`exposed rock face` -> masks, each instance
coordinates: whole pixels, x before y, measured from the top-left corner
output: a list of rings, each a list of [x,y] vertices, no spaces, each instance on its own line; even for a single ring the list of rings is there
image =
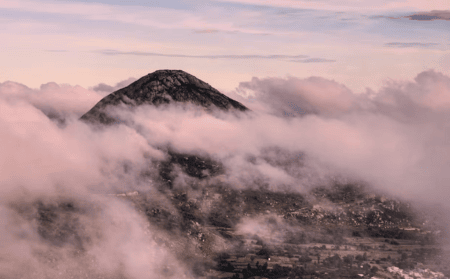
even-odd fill
[[[226,96],[215,89],[208,84],[181,70],[158,70],[143,77],[128,86],[110,94],[97,103],[93,108],[81,117],[81,120],[92,122],[99,122],[105,124],[110,124],[118,121],[106,113],[106,107],[119,105],[122,103],[131,107],[137,106],[145,104],[156,105],[166,104],[174,102],[188,103],[188,102],[210,109],[215,107],[224,110],[235,109],[241,111],[249,110],[244,105]]]
[[[121,122],[123,121],[113,116],[108,110],[110,108],[123,105],[131,109],[134,107],[147,104],[157,106],[172,103],[189,103],[200,106],[208,110],[216,108],[226,111],[232,110],[245,111],[249,109],[240,103],[226,96],[210,86],[210,85],[183,71],[179,70],[158,70],[141,78],[128,86],[112,93],[105,97],[80,118],[87,122],[107,125]],[[159,171],[163,182],[170,188],[177,175],[173,170],[175,166],[179,166],[183,172],[189,176],[201,179],[208,177],[215,176],[221,173],[221,164],[206,156],[201,156],[190,154],[181,154],[167,149],[169,160],[161,162]]]
[[[196,155],[185,153],[181,153],[169,150],[168,153],[168,160],[164,161],[159,164],[159,174],[161,179],[164,183],[170,187],[172,187],[174,181],[178,174],[173,171],[175,166],[179,166],[184,173],[189,176],[201,179],[209,177],[213,177],[224,173],[224,166],[220,162],[216,161],[205,154],[201,155]]]

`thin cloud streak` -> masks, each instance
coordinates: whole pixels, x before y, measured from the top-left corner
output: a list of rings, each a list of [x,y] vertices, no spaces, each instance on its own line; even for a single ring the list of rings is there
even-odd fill
[[[201,30],[195,30],[192,32],[199,34],[213,33],[217,33],[220,31],[216,29],[203,29]]]
[[[336,62],[336,60],[325,59],[321,58],[307,58],[309,59],[299,60],[291,60],[291,62],[306,63],[323,63],[332,62]]]
[[[51,2],[43,1],[25,1],[27,0],[16,1],[4,0],[2,3],[2,8],[11,11],[11,13],[23,12],[43,15],[54,14],[52,15],[73,16],[78,17],[80,21],[88,21],[95,25],[99,22],[114,22],[122,24],[129,24],[159,29],[172,29],[179,30],[183,29],[198,30],[216,30],[228,33],[239,33],[261,35],[267,35],[267,32],[256,29],[245,27],[245,24],[235,24],[234,21],[239,20],[241,21],[246,19],[246,15],[242,14],[237,18],[222,17],[221,13],[217,18],[217,14],[212,15],[215,18],[209,18],[203,14],[199,14],[192,11],[155,7],[133,6],[121,6],[98,3],[84,3],[80,2],[72,3]],[[209,14],[213,12],[208,10]]]
[[[274,60],[278,60],[291,62],[302,63],[328,62],[335,62],[335,60],[332,60],[320,58],[310,58],[306,55],[196,55],[174,54],[167,54],[151,52],[147,52],[131,51],[129,52],[113,50],[102,50],[96,52],[107,55],[122,55],[145,56],[172,57],[177,58],[186,58],[209,59],[233,59],[237,60],[242,59],[253,59]]]
[[[387,43],[383,46],[390,47],[404,48],[415,47],[427,48],[431,47],[438,46],[440,45],[436,43],[428,43],[412,42],[408,43],[396,42],[389,42],[391,43]]]
[[[411,20],[424,21],[445,20],[450,21],[450,10],[445,10],[439,11],[435,10],[437,11],[425,12],[417,13],[412,15],[406,16],[405,17],[405,18],[409,18]]]
[[[287,0],[272,1],[266,0],[214,0],[218,2],[233,3],[264,6],[279,7],[298,8],[316,10],[348,11],[362,11],[369,12],[373,11],[401,9],[418,10],[432,9],[439,10],[448,8],[448,1],[446,0],[425,1],[419,0],[407,0],[403,1],[387,0],[375,2],[371,0],[353,1],[349,0],[345,1],[337,0],[330,0],[326,1],[316,0],[315,1]]]
[[[401,19],[406,18],[410,20],[419,21],[424,21],[445,20],[450,20],[450,10],[444,10],[440,11],[436,10],[435,11],[425,12],[421,12],[405,16],[398,16],[398,17],[379,15],[374,16],[370,16],[367,18],[375,19],[379,18],[394,19]]]

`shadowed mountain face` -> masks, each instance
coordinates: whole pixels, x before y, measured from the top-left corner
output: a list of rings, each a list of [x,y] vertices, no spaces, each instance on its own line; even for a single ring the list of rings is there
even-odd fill
[[[148,104],[156,106],[175,102],[184,103],[190,103],[210,109],[217,108],[226,111],[233,109],[244,111],[249,110],[244,105],[226,96],[206,83],[187,73],[181,70],[158,70],[143,77],[128,86],[110,94],[97,103],[94,107],[79,119],[93,123],[98,122],[105,124],[111,124],[118,121],[107,114],[106,109],[111,106],[117,106],[123,104],[130,107]]]
[[[226,96],[210,86],[210,85],[183,71],[179,70],[159,70],[145,76],[126,87],[112,93],[105,97],[90,110],[81,117],[81,119],[90,123],[94,123],[106,125],[117,123],[122,121],[108,113],[108,109],[124,105],[131,109],[134,107],[142,105],[152,105],[156,106],[175,103],[185,104],[190,103],[204,108],[208,111],[215,109],[220,109],[224,111],[229,111],[233,110],[242,111],[247,111],[248,109],[240,103]],[[189,154],[182,154],[172,151],[167,150],[167,154],[170,159],[159,164],[161,177],[166,184],[171,187],[176,176],[173,171],[175,166],[179,166],[186,175],[200,179],[220,174],[221,164],[205,156],[201,156]]]
[[[124,201],[131,213],[137,212],[155,230],[146,232],[172,254],[187,267],[193,278],[365,278],[397,278],[395,274],[418,267],[415,274],[425,271],[424,267],[450,274],[445,256],[437,243],[447,235],[441,225],[423,215],[409,203],[382,195],[365,183],[332,181],[328,183],[314,185],[300,193],[283,185],[278,188],[271,187],[266,181],[266,173],[253,175],[244,168],[237,170],[230,168],[230,161],[201,149],[187,150],[171,142],[152,146],[165,154],[164,159],[148,158],[151,164],[122,166],[132,174],[135,166],[143,187],[136,191],[99,196],[99,200],[114,201],[112,208]],[[224,111],[248,111],[246,107],[222,94],[206,83],[181,70],[160,70],[143,77],[130,85],[105,97],[80,119],[106,128],[120,120],[114,117],[110,108],[121,107],[131,110],[140,105],[192,104],[210,111],[216,109]],[[39,237],[53,248],[70,249],[81,255],[96,245],[109,230],[98,225],[109,208],[98,206],[98,200],[86,201],[72,198],[36,202],[30,205],[17,205],[17,211],[27,218],[35,221]],[[308,168],[308,153],[292,152],[277,146],[266,146],[261,149],[259,154],[244,154],[243,159],[250,169],[266,165],[285,173],[302,183],[303,168]],[[106,277],[101,274],[95,277],[95,266],[89,278],[148,278],[144,277]],[[448,278],[436,271],[433,278]],[[139,133],[145,129],[128,125]],[[162,273],[163,278],[181,278]],[[166,270],[168,265],[164,262],[161,269]],[[245,180],[238,179],[243,172]]]

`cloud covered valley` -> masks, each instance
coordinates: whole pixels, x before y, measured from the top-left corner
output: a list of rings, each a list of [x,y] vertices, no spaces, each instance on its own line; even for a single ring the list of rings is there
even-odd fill
[[[414,80],[389,80],[379,89],[356,93],[340,83],[320,77],[296,78],[253,78],[226,95],[248,107],[248,111],[231,112],[175,102],[158,106],[144,104],[131,109],[125,106],[117,106],[108,110],[118,121],[104,127],[78,119],[108,94],[135,81],[131,78],[113,86],[102,84],[92,88],[48,83],[35,90],[15,82],[0,83],[0,236],[0,278],[200,278],[222,251],[239,251],[240,242],[214,227],[225,228],[275,246],[302,235],[305,242],[316,242],[314,233],[281,215],[287,212],[293,214],[307,207],[337,214],[343,209],[332,199],[320,199],[317,190],[329,191],[336,185],[353,185],[362,192],[411,204],[412,212],[420,212],[433,218],[442,231],[446,228],[449,194],[450,77],[431,69],[418,74]],[[343,236],[352,231],[343,227]]]

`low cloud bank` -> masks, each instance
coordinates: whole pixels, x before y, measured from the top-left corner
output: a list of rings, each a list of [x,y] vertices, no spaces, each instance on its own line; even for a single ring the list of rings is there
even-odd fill
[[[89,126],[72,119],[63,130],[40,110],[27,102],[0,98],[0,140],[2,144],[0,151],[0,183],[1,187],[0,210],[3,221],[0,230],[2,236],[0,258],[0,276],[7,278],[105,278],[149,278],[149,274],[155,278],[164,274],[169,278],[183,278],[185,272],[167,248],[155,242],[158,234],[134,208],[114,196],[108,195],[132,188],[128,183],[138,183],[131,175],[123,170],[123,162],[130,162],[131,166],[146,165],[146,156],[157,158],[162,156],[160,152],[150,147],[144,138],[131,129],[124,126],[95,133]]]
[[[7,81],[0,84],[0,97],[11,102],[25,102],[31,104],[40,110],[50,118],[63,123],[68,118],[78,118],[91,108],[106,95],[124,87],[135,81],[135,78],[129,78],[119,82],[113,86],[101,83],[91,88],[86,89],[80,86],[73,86],[66,84],[58,84],[54,82],[43,84],[37,89],[33,89],[17,82]]]
[[[276,78],[256,79],[241,83],[233,97],[252,109],[252,113],[236,115],[217,112],[209,113],[178,106],[158,107],[142,106],[130,111],[118,109],[112,112],[125,121],[104,129],[96,129],[76,119],[90,109],[102,96],[96,92],[114,90],[112,86],[100,85],[92,90],[49,83],[38,89],[30,89],[18,83],[8,82],[0,84],[0,185],[1,245],[0,275],[9,278],[78,278],[83,275],[92,278],[154,278],[166,277],[181,278],[190,276],[175,254],[175,248],[167,245],[167,237],[146,221],[142,214],[114,194],[137,190],[151,193],[153,200],[164,203],[164,197],[158,195],[158,182],[153,179],[158,175],[157,162],[165,160],[167,146],[181,153],[206,154],[224,166],[224,173],[211,179],[241,189],[264,187],[271,190],[304,192],[317,185],[323,185],[334,179],[364,181],[378,190],[413,200],[443,203],[448,200],[449,160],[450,77],[433,71],[421,72],[413,81],[388,81],[381,90],[355,94],[344,85],[320,77],[280,79]],[[176,168],[174,187],[185,187],[194,179]],[[54,223],[70,227],[58,238],[51,234]],[[64,116],[65,126],[51,121],[50,110]],[[250,91],[252,95],[251,101],[235,94]],[[240,226],[243,232],[252,233],[256,226]],[[271,222],[252,220],[263,227]],[[282,222],[273,217],[273,225]],[[47,215],[52,209],[57,215]],[[51,242],[60,237],[61,243]],[[77,223],[75,231],[69,228]],[[263,228],[268,233],[273,229]]]
[[[292,145],[323,162],[349,172],[382,188],[403,196],[434,201],[444,202],[449,197],[446,182],[450,178],[447,171],[448,163],[447,157],[450,147],[446,140],[450,131],[447,124],[450,114],[450,76],[430,70],[418,74],[413,81],[387,81],[379,91],[368,89],[364,93],[356,94],[343,85],[333,81],[315,77],[304,79],[295,78],[281,79],[277,78],[257,79],[241,83],[236,92],[241,94],[251,94],[251,102],[245,102],[245,98],[240,98],[248,107],[269,113],[259,119],[272,115],[284,120],[279,122],[266,120],[254,126],[268,128],[271,139],[279,135],[275,144],[286,147]]]

